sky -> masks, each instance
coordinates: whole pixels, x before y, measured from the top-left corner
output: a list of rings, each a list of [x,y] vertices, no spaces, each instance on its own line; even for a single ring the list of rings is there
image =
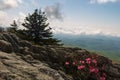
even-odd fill
[[[91,35],[98,34],[109,35],[116,36],[120,36],[120,0],[0,0],[0,25],[5,27],[10,26],[10,25],[14,19],[15,20],[18,22],[18,26],[19,25],[23,22],[25,17],[30,13],[32,14],[33,13],[35,9],[40,9],[45,12],[48,18],[48,22],[50,23],[50,27],[52,27],[54,33],[57,33],[62,34],[60,33],[67,34],[73,34],[77,35],[82,34],[93,34]],[[23,26],[20,26],[20,28],[23,28]]]

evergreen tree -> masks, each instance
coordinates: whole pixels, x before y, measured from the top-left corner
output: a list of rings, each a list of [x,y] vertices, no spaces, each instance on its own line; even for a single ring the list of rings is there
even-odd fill
[[[14,20],[12,24],[11,25],[14,30],[17,30],[18,26],[15,20]]]
[[[52,38],[53,36],[51,30],[52,28],[49,27],[49,23],[45,22],[47,21],[47,17],[46,17],[45,13],[40,10],[36,9],[33,14],[29,14],[28,17],[26,17],[23,24],[22,24],[26,29],[26,36],[28,36],[29,40],[31,40],[35,42],[36,43],[49,45],[47,44],[58,44],[59,40]],[[51,43],[48,43],[49,42]]]
[[[9,25],[12,27],[8,27],[7,30],[9,32],[15,33],[17,30],[18,26],[15,20],[14,20],[12,24]]]

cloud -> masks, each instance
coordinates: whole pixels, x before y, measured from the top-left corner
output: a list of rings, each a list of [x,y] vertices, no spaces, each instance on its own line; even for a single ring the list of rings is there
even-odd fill
[[[8,15],[7,14],[7,13],[3,11],[0,11],[0,18],[2,18]]]
[[[6,19],[8,16],[8,14],[6,12],[2,11],[0,11],[0,25],[5,24]]]
[[[120,1],[120,0],[90,0],[90,3],[100,3],[98,4],[106,3],[110,3],[108,2],[114,3]]]
[[[18,15],[16,15],[8,14],[7,12],[0,10],[0,26],[9,27],[12,22],[13,24],[13,20],[16,20],[18,25],[21,27],[19,28],[24,28],[20,25],[23,23],[24,19],[26,16],[23,12],[19,12]]]
[[[19,15],[21,19],[23,19],[27,16],[22,12],[19,12]]]
[[[0,25],[7,27],[11,25],[9,24],[11,24],[13,20],[18,19],[16,18],[21,17],[25,15],[23,13],[19,13],[19,15],[9,14],[8,14],[6,10],[19,7],[19,5],[23,3],[23,0],[0,0]]]
[[[19,12],[18,14],[14,19],[17,23],[19,27],[22,23],[23,23],[26,16],[23,12]]]
[[[19,17],[18,16],[12,15],[7,13],[7,12],[0,10],[0,26],[9,27],[13,20],[17,18],[15,17]]]
[[[0,0],[0,10],[8,9],[13,8],[19,7],[17,6],[22,3],[22,0]]]
[[[68,28],[68,25],[64,26],[63,25],[61,26],[62,25],[59,26],[55,27],[57,26],[52,26],[52,30],[54,34],[61,34],[65,35],[63,34],[74,35],[106,35],[115,36],[119,36],[120,38],[120,34],[115,32],[114,33],[114,29],[113,32],[107,29],[106,31],[104,28],[89,28],[91,27],[87,28],[85,27],[87,26],[74,26],[74,30],[72,25],[72,28],[70,25]],[[70,28],[69,29],[69,27],[70,27]]]
[[[46,6],[44,9],[44,11],[46,14],[48,18],[56,19],[61,20],[63,20],[63,16],[61,12],[61,4],[57,3],[55,4],[50,6]]]
[[[17,28],[21,29],[24,29],[23,25],[22,27],[22,23],[23,23],[26,16],[23,12],[19,12],[19,14],[17,18],[16,19],[17,24],[19,27]]]

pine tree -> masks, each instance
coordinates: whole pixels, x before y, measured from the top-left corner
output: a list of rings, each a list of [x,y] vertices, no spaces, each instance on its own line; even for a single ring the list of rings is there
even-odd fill
[[[15,33],[17,30],[18,26],[15,20],[14,19],[12,24],[9,25],[12,27],[8,27],[7,30],[9,32]]]
[[[47,17],[46,17],[45,13],[40,10],[36,9],[33,14],[29,14],[28,17],[26,17],[23,24],[22,24],[26,29],[26,36],[28,36],[29,40],[31,40],[35,42],[35,43],[44,44],[48,44],[46,45],[51,44],[58,44],[59,40],[52,38],[53,36],[51,30],[52,28],[49,27],[49,23],[45,22],[47,21]],[[50,43],[48,43],[49,40]]]
[[[14,20],[12,24],[11,25],[13,30],[17,30],[18,26],[15,20]]]

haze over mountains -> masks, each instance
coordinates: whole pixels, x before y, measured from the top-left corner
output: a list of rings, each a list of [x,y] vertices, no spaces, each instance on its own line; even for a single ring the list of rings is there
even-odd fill
[[[115,60],[120,61],[120,37],[111,36],[105,35],[101,34],[103,35],[98,34],[94,35],[83,35],[85,34],[78,35],[64,34],[60,35],[62,34],[55,34],[54,36],[59,39],[63,41],[62,42],[66,45],[64,46],[77,47],[75,46],[79,47],[84,48],[91,51],[98,52],[99,52],[99,54],[103,55],[113,60]]]

